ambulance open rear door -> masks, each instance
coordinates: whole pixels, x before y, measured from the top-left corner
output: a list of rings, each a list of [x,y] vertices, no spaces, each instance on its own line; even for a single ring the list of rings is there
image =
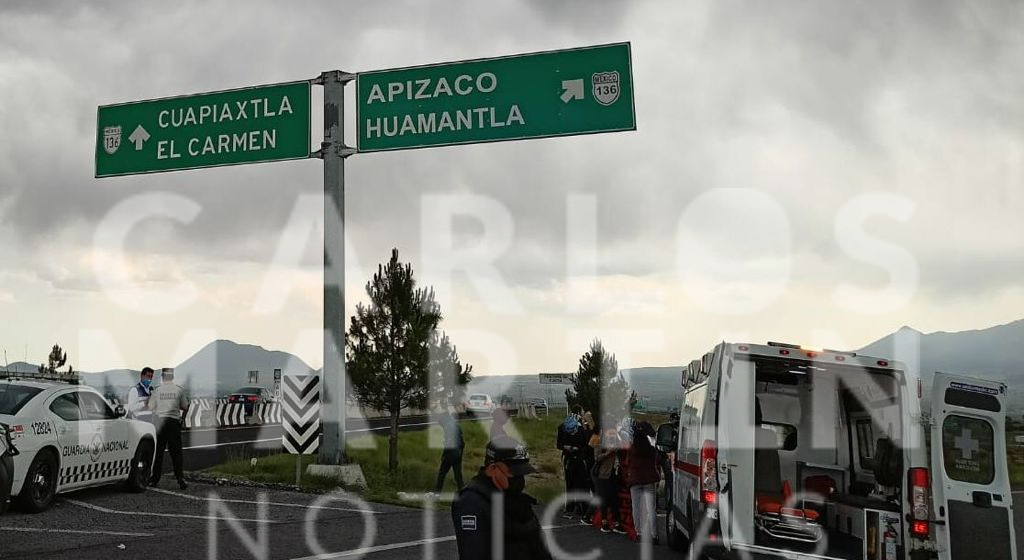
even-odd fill
[[[935,375],[932,394],[933,425],[931,429],[932,487],[936,522],[933,526],[941,559],[958,560],[1016,560],[1016,554],[1004,424],[1005,414],[1006,385],[1002,383],[949,374]]]

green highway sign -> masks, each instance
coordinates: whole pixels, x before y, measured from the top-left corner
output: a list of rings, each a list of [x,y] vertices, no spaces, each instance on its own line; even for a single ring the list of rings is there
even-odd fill
[[[310,157],[310,82],[302,81],[103,106],[97,110],[96,177],[103,177],[304,158]]]
[[[357,135],[359,152],[369,152],[472,143],[631,130],[636,130],[629,42],[616,44],[359,73],[357,79]]]

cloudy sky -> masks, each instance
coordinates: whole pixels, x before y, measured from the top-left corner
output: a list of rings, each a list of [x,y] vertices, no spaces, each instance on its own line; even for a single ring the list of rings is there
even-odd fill
[[[923,331],[983,328],[1024,317],[1024,30],[1024,6],[1017,2],[729,2],[524,0],[403,2],[223,2],[40,2],[3,4],[0,14],[0,342],[9,360],[41,361],[54,341],[68,347],[75,365],[87,370],[176,364],[213,339],[224,338],[294,352],[314,366],[321,365],[322,164],[312,160],[107,179],[93,179],[97,105],[309,78],[325,70],[360,71],[624,41],[631,42],[637,123],[635,132],[360,155],[347,159],[347,305],[364,299],[363,285],[394,246],[414,267],[421,283],[437,286],[446,316],[443,326],[480,374],[572,370],[591,338],[600,337],[625,366],[684,364],[722,339],[780,340],[832,347],[857,348],[906,324]],[[347,128],[354,139],[354,95],[349,90]]]

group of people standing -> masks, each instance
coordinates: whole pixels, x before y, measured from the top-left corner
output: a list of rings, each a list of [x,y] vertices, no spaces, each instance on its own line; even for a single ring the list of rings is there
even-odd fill
[[[596,497],[599,505],[591,508],[589,500],[571,499],[567,501],[563,515],[567,519],[578,518],[582,525],[593,525],[595,513],[600,517],[600,531],[627,534],[624,523],[628,514],[639,540],[646,537],[657,545],[655,490],[661,479],[659,454],[653,445],[654,429],[648,422],[636,422],[628,416],[620,420],[609,414],[604,415],[600,426],[596,425],[591,414],[577,405],[558,428],[556,444],[561,453],[567,494]],[[628,512],[622,512],[620,494],[623,489],[628,489],[630,497]]]
[[[161,385],[154,388],[152,384],[155,371],[149,367],[144,367],[140,374],[140,381],[129,390],[126,396],[126,415],[130,418],[153,423],[155,427],[157,436],[155,457],[149,486],[158,486],[163,470],[163,458],[165,450],[170,452],[174,473],[180,489],[185,490],[188,485],[184,478],[182,440],[181,432],[183,416],[188,408],[188,401],[183,388],[174,383],[174,373],[172,369],[163,369],[161,376]]]

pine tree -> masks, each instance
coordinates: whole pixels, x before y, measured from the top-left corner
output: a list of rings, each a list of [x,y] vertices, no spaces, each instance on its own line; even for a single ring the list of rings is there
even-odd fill
[[[627,400],[635,399],[635,392],[631,391],[628,383],[618,369],[617,361],[614,355],[607,352],[600,340],[595,339],[591,344],[590,349],[580,358],[577,372],[573,374],[572,387],[565,390],[566,398],[570,407],[580,406],[586,411],[590,411],[598,423],[604,413],[611,413],[618,416],[628,412]],[[603,403],[607,403],[615,408],[609,410],[604,410]]]
[[[40,374],[59,375],[63,375],[58,370],[64,366],[67,362],[68,357],[66,352],[56,343],[52,348],[47,360],[47,364],[40,364],[38,370]],[[70,378],[73,374],[73,367],[69,365],[66,375]]]
[[[431,342],[430,361],[430,370],[432,391],[431,402],[437,404],[439,408],[443,410],[449,407],[453,407],[465,399],[465,387],[472,379],[472,365],[466,365],[462,364],[456,348],[451,342],[447,334],[436,330]]]
[[[364,406],[390,413],[389,471],[394,472],[398,465],[398,426],[402,410],[409,408],[425,408],[428,402],[428,377],[430,373],[430,342],[442,317],[432,289],[417,288],[411,265],[399,262],[398,250],[394,248],[388,265],[378,267],[378,271],[366,285],[369,304],[358,304],[346,341],[347,367],[356,401]]]

